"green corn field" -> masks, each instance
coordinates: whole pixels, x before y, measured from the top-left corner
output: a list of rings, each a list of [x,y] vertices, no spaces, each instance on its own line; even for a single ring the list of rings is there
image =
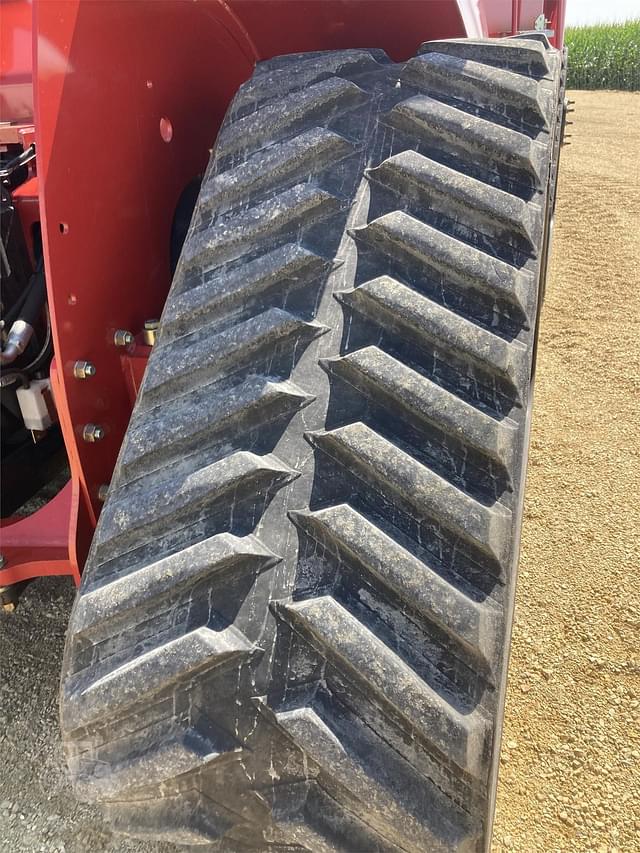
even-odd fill
[[[640,91],[640,19],[623,23],[567,28],[565,35],[565,43],[569,50],[568,89],[606,89]]]

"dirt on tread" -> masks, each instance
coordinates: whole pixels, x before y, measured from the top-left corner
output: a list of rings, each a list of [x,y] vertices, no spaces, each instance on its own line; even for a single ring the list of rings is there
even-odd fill
[[[102,804],[119,831],[186,844],[215,843],[257,851],[291,845],[314,851],[480,851],[489,839],[517,558],[545,208],[561,95],[560,55],[541,42],[521,39],[469,45],[468,60],[429,45],[402,67],[376,52],[357,51],[273,60],[241,90],[222,128],[174,283],[72,616],[63,676],[62,721],[68,760],[78,795]],[[440,168],[459,173],[450,197],[432,183]],[[418,571],[435,595],[420,599],[411,589]],[[191,430],[212,397],[208,421]],[[270,181],[258,166],[269,157]],[[112,589],[124,603],[111,606]]]

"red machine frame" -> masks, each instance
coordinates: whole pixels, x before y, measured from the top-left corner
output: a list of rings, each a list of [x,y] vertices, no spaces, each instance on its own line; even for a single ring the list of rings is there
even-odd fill
[[[410,56],[423,41],[442,37],[504,35],[531,29],[542,11],[556,46],[561,46],[566,0],[375,0],[375,14],[362,14],[367,0],[270,0],[267,16],[263,0],[178,0],[122,2],[107,0],[0,0],[0,110],[0,144],[37,141],[37,169],[13,196],[26,235],[41,221],[55,356],[51,371],[52,385],[71,470],[71,480],[53,500],[30,516],[2,521],[0,588],[44,574],[70,574],[78,584],[100,509],[101,498],[112,473],[149,352],[140,332],[146,319],[159,316],[170,284],[169,254],[171,219],[181,191],[206,165],[210,149],[231,98],[259,60],[290,52],[378,46],[398,60]],[[92,362],[96,375],[81,380],[73,374],[76,361]],[[99,424],[105,436],[96,443],[82,438],[87,424]],[[114,332],[129,329],[136,338],[128,347],[115,346]]]

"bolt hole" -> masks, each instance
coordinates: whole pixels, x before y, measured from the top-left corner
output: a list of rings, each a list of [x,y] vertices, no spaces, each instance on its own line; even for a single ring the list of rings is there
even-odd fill
[[[161,137],[165,143],[170,143],[173,137],[173,129],[171,121],[165,117],[160,118],[160,133]]]
[[[69,227],[67,223],[65,223],[61,222],[60,224],[59,222],[59,230],[61,234],[65,235],[69,233]]]

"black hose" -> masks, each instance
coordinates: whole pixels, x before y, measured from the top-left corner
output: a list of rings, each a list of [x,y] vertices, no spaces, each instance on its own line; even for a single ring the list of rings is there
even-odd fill
[[[44,279],[44,263],[43,258],[41,255],[38,259],[35,270],[30,277],[26,286],[20,295],[7,311],[4,317],[5,329],[8,330],[13,322],[19,318],[22,308],[34,287],[40,291],[43,286],[46,293],[46,283]],[[42,277],[42,282],[37,281]]]
[[[35,144],[31,144],[28,148],[22,151],[20,155],[7,162],[2,166],[0,166],[0,178],[6,178],[10,177],[12,173],[23,166],[27,165],[30,161],[34,159],[36,155],[35,150]]]
[[[29,378],[26,372],[23,370],[14,369],[2,374],[2,384],[0,388],[6,388],[20,380],[22,388],[28,388],[30,384]]]
[[[12,365],[29,348],[30,340],[34,335],[34,327],[46,303],[46,286],[42,260],[40,260],[35,272],[31,276],[24,301],[18,311],[18,315],[9,322],[5,318],[4,325],[8,332],[8,336],[0,358],[1,363],[5,366]],[[19,365],[15,365],[20,369],[30,369]],[[39,360],[40,356],[35,357]]]
[[[23,291],[6,313],[4,317],[5,329],[8,330],[15,319],[17,319],[19,313],[28,295],[33,283],[33,276],[32,276]]]
[[[35,273],[31,276],[29,285],[27,289],[27,294],[23,304],[19,311],[17,319],[22,320],[33,327],[38,319],[44,305],[46,296],[46,287],[44,274],[41,263]]]
[[[0,366],[0,377],[17,371],[27,373],[34,373],[42,367],[52,354],[52,333],[50,316],[48,310],[46,311],[47,327],[45,341],[38,355],[28,364],[23,366],[15,367],[13,365],[5,367],[4,371]]]
[[[48,310],[46,311],[47,327],[45,341],[38,355],[27,365],[19,368],[22,371],[33,373],[40,369],[52,354],[52,333],[50,316]]]

